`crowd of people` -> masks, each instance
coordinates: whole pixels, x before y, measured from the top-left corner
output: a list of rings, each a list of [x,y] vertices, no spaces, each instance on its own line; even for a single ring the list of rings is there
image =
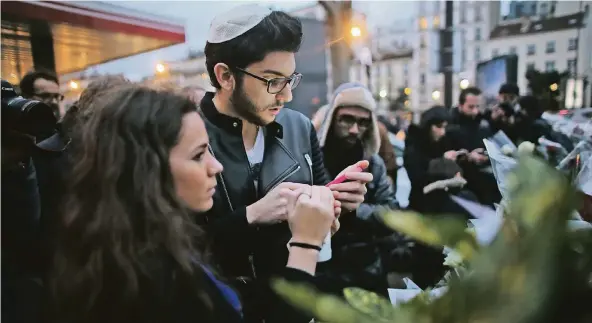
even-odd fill
[[[341,296],[344,287],[360,287],[384,295],[401,281],[397,277],[410,276],[423,288],[437,283],[444,272],[442,251],[415,242],[387,228],[381,220],[381,209],[400,209],[395,196],[397,167],[386,124],[378,118],[375,98],[365,86],[355,82],[339,85],[328,104],[312,120],[297,111],[284,108],[303,76],[297,72],[294,56],[302,41],[301,21],[283,12],[247,4],[220,15],[212,23],[205,48],[207,70],[215,92],[202,93],[195,89],[165,89],[135,84],[122,77],[105,77],[91,83],[68,111],[61,110],[58,78],[41,70],[26,74],[19,86],[24,97],[48,103],[60,121],[54,133],[37,138],[26,137],[19,158],[6,159],[4,140],[2,162],[2,265],[3,321],[16,322],[310,322],[313,318],[288,305],[271,290],[269,281],[275,277],[310,284],[325,292]],[[456,108],[435,107],[423,112],[420,123],[407,129],[404,163],[412,185],[409,208],[420,212],[468,214],[451,200],[452,194],[490,206],[501,199],[484,150],[483,139],[502,129],[515,142],[556,135],[541,122],[536,98],[519,96],[517,87],[505,84],[500,91],[500,103],[483,114],[479,88],[463,89]]]

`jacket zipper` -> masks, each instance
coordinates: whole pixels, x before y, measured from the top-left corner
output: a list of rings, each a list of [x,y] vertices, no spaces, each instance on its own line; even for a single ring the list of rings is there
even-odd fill
[[[234,212],[234,209],[230,200],[229,195],[227,190],[222,172],[221,171],[219,175],[220,177],[222,186],[228,203],[230,208],[231,212]],[[217,159],[215,155],[213,150],[209,144],[208,147],[208,148],[213,157]]]
[[[285,176],[283,176],[277,180],[277,183],[276,183],[269,189],[266,191],[268,192],[272,191],[274,188],[281,184],[284,180],[288,178],[301,169],[301,165],[297,165],[297,167]]]
[[[314,185],[313,170],[312,165],[312,161],[309,155],[310,154],[304,154],[304,156],[309,167],[311,179],[311,185]]]

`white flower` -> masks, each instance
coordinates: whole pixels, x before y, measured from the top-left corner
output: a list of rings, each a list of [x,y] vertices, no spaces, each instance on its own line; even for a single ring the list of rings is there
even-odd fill
[[[501,147],[501,151],[504,155],[508,156],[512,156],[514,152],[514,150],[511,145],[507,144]]]
[[[461,254],[455,250],[451,250],[447,255],[445,259],[443,264],[449,267],[455,268],[463,266],[462,265],[464,260]]]
[[[531,142],[527,141],[523,141],[518,147],[518,153],[520,154],[524,154],[526,153],[531,154],[533,153],[535,149],[535,145]]]

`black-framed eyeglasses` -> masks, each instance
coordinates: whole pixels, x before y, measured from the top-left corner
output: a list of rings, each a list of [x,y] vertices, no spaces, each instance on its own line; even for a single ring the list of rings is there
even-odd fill
[[[237,70],[245,74],[250,76],[263,82],[267,85],[267,92],[271,94],[275,94],[280,93],[288,84],[292,90],[296,88],[299,84],[302,78],[302,74],[298,73],[294,73],[289,77],[283,77],[268,79],[258,76],[243,69],[239,68],[234,68]]]
[[[337,120],[338,123],[349,129],[355,124],[357,124],[358,128],[363,129],[367,129],[371,126],[372,122],[373,121],[369,118],[358,118],[354,116],[347,114],[343,114],[345,115],[340,115]]]

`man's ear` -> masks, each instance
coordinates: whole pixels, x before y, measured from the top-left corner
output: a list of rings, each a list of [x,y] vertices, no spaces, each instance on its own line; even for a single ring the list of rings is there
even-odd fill
[[[233,90],[235,86],[235,79],[233,74],[227,64],[219,63],[214,66],[214,72],[216,79],[220,85],[222,89],[229,90]]]

